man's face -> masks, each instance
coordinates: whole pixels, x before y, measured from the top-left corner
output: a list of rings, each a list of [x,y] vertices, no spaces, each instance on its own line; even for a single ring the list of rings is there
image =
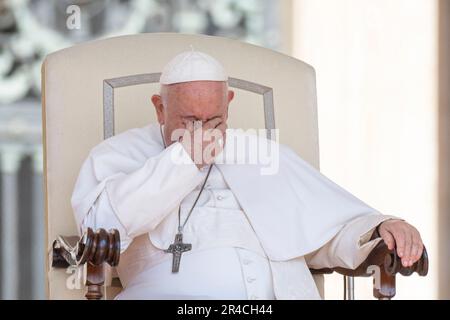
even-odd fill
[[[161,88],[161,95],[155,95],[151,97],[156,110],[159,124],[164,124],[164,139],[167,146],[174,142],[171,138],[172,132],[177,129],[185,129],[189,122],[200,121],[206,122],[215,119],[219,119],[226,124],[228,116],[228,106],[234,95],[234,91],[229,91],[226,82],[212,81],[195,81],[176,84],[166,85]]]

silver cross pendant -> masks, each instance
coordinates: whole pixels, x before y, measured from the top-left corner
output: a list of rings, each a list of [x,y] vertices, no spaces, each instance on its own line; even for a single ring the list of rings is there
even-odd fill
[[[168,249],[164,250],[165,253],[171,253],[173,254],[172,267],[172,273],[177,273],[179,270],[180,262],[182,254],[183,253],[192,249],[192,245],[187,243],[183,243],[183,234],[179,232],[179,233],[176,234],[174,243],[171,244]]]

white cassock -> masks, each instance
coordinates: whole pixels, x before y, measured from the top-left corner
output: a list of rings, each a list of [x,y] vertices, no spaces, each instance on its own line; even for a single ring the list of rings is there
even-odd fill
[[[91,151],[80,172],[72,198],[72,204],[80,231],[88,227],[117,228],[121,236],[122,254],[117,270],[124,288],[117,299],[321,299],[309,268],[341,267],[354,269],[362,262],[381,239],[370,240],[375,227],[392,216],[382,215],[325,177],[285,146],[280,145],[279,171],[272,175],[262,175],[258,165],[218,164],[214,166],[202,195],[184,229],[184,243],[192,243],[192,250],[182,255],[179,273],[171,273],[172,254],[164,252],[174,240],[178,224],[178,208],[181,204],[181,221],[183,222],[197,195],[208,168],[199,170],[179,142],[164,149],[159,125],[152,125],[141,128],[132,129],[102,142]],[[230,139],[228,135],[224,153]]]

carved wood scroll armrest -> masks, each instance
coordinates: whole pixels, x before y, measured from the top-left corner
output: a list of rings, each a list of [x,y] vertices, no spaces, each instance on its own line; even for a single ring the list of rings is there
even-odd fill
[[[81,238],[74,236],[60,236],[53,242],[52,251],[52,267],[57,268],[66,268],[70,266],[78,266],[87,263],[86,285],[89,288],[85,298],[96,300],[101,299],[103,295],[101,290],[105,280],[104,272],[105,262],[113,267],[119,265],[120,255],[120,236],[118,230],[114,229],[107,231],[103,229],[99,229],[95,232],[89,227]]]
[[[426,248],[424,248],[421,258],[416,263],[410,267],[402,267],[401,258],[397,255],[396,250],[389,250],[384,242],[381,240],[368,256],[364,262],[354,270],[337,267],[336,268],[316,269],[310,269],[312,274],[327,274],[335,272],[346,276],[359,277],[367,277],[374,276],[374,284],[373,293],[375,298],[382,299],[390,299],[394,297],[396,293],[395,288],[395,277],[397,273],[405,276],[409,276],[415,272],[420,276],[427,276],[429,264]]]

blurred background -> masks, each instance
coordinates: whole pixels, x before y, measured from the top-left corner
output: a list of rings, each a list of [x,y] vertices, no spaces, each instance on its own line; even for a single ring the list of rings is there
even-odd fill
[[[228,37],[267,47],[298,58],[314,66],[317,76],[321,162],[321,172],[384,213],[400,216],[419,228],[429,252],[431,266],[428,277],[397,277],[397,299],[425,299],[450,298],[450,194],[450,0],[213,0],[0,0],[0,299],[45,299],[45,253],[44,243],[45,221],[43,205],[40,82],[40,67],[43,59],[48,53],[85,41],[118,35],[145,32],[175,32],[208,34]],[[326,277],[326,299],[342,299],[343,277],[331,275]],[[357,299],[372,299],[372,279],[355,280]],[[81,8],[81,29],[67,28],[68,7],[74,4]]]

